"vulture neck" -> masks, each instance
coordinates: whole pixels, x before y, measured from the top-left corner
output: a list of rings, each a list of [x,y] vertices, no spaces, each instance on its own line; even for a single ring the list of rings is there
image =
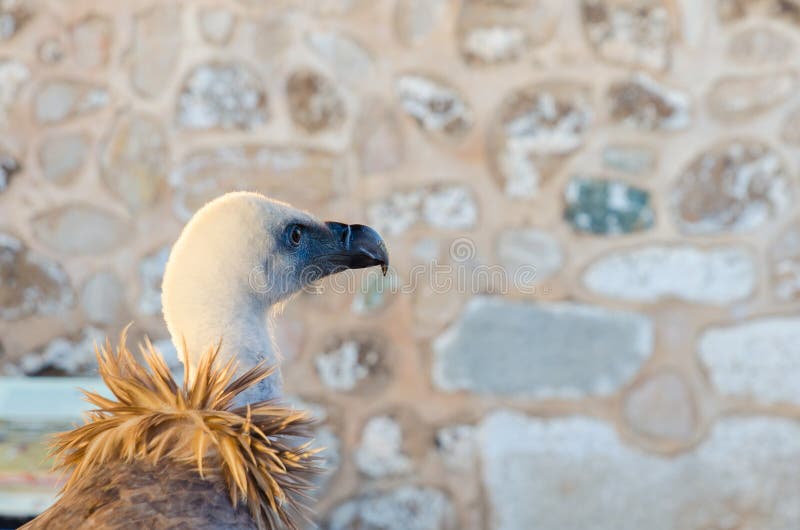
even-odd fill
[[[219,360],[224,362],[233,357],[239,375],[263,362],[269,367],[279,367],[280,358],[272,336],[272,311],[269,306],[247,294],[236,296],[222,286],[207,286],[201,289],[190,289],[188,293],[193,299],[184,301],[172,299],[172,310],[180,310],[183,316],[179,327],[181,336],[173,335],[172,340],[179,352],[183,352],[185,342],[191,373],[195,373],[198,360],[206,350],[221,343]],[[277,369],[271,376],[239,395],[236,400],[236,406],[281,397],[281,372]],[[174,308],[176,302],[181,304]]]

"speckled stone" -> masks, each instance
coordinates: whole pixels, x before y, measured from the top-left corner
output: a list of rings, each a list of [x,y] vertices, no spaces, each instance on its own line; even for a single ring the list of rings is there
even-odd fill
[[[688,94],[680,90],[661,84],[649,75],[638,73],[625,80],[618,81],[611,84],[608,90],[607,97],[609,104],[609,113],[612,121],[633,128],[645,131],[679,131],[687,128],[691,122],[691,102]]]
[[[435,441],[437,452],[449,471],[464,473],[472,471],[477,462],[477,430],[473,425],[459,424],[441,428],[436,432]]]
[[[369,419],[363,429],[360,442],[354,453],[355,462],[360,472],[371,478],[378,478],[408,474],[413,470],[413,464],[409,457],[402,452],[403,435],[401,426],[390,416],[376,416]]]
[[[455,512],[450,499],[440,490],[428,487],[405,485],[386,490],[370,492],[346,501],[335,508],[328,517],[323,526],[328,530],[374,529],[387,530],[455,530],[457,526]]]
[[[748,398],[767,404],[781,402],[800,403],[800,388],[794,376],[800,369],[800,319],[792,315],[762,318],[732,325],[715,327],[705,331],[698,341],[698,353],[715,388],[722,394]]]
[[[792,72],[749,75],[736,75],[728,76],[718,79],[711,88],[708,97],[708,105],[713,116],[722,121],[741,121],[767,112],[785,102],[797,92],[798,78],[796,74]]]
[[[7,320],[15,320],[35,314],[52,315],[66,311],[73,303],[74,297],[69,278],[61,266],[57,263],[29,249],[22,241],[8,233],[0,233],[0,318]]]
[[[519,60],[531,49],[548,42],[554,34],[558,23],[559,13],[559,5],[531,0],[523,0],[511,2],[487,2],[483,0],[465,0],[462,4],[457,20],[456,36],[461,54],[465,61],[472,66],[498,65]]]
[[[789,175],[780,155],[770,146],[755,140],[732,140],[717,145],[699,154],[679,176],[675,183],[671,198],[676,220],[682,232],[689,234],[716,234],[750,231],[784,212],[790,207],[792,194]]]
[[[102,344],[105,339],[105,334],[97,328],[86,327],[79,333],[69,336],[55,338],[43,347],[37,350],[25,354],[16,364],[16,368],[25,375],[66,375],[70,376],[93,375],[97,374],[97,361],[94,348],[95,344]],[[6,367],[6,372],[13,372],[15,367]]]
[[[446,82],[428,74],[421,74],[409,73],[400,76],[396,82],[396,91],[401,107],[423,131],[435,138],[442,138],[453,141],[459,140],[467,134],[471,128],[474,120],[470,105],[458,91],[455,87],[451,86]]]
[[[342,126],[346,117],[345,104],[336,87],[328,78],[321,73],[309,70],[299,70],[292,73],[287,80],[285,89],[290,115],[296,125],[307,132],[312,133],[330,129],[336,129]]]
[[[267,103],[267,96],[261,80],[255,72],[245,65],[237,62],[215,62],[200,64],[190,71],[183,83],[178,101],[176,121],[182,128],[194,130],[220,129],[225,130],[245,130],[252,129],[266,122],[268,118]]]
[[[501,188],[507,196],[514,198],[535,198],[539,193],[540,187],[557,172],[568,158],[582,146],[591,122],[593,113],[587,88],[581,85],[548,82],[516,90],[504,99],[488,129],[488,146],[492,169]]]
[[[717,17],[725,24],[732,24],[745,19],[762,17],[764,16],[788,22],[796,26],[800,26],[800,8],[796,0],[717,0],[716,5]]]
[[[581,12],[585,35],[591,48],[599,57],[610,62],[632,67],[640,67],[660,71],[668,70],[672,59],[672,27],[673,23],[668,2],[664,0],[635,0],[623,2],[617,2],[606,0],[581,0]]]
[[[455,184],[446,184],[442,183],[406,191],[398,191],[384,199],[373,202],[367,209],[367,215],[374,227],[381,233],[394,234],[404,233],[418,222],[424,222],[435,228],[454,230],[466,230],[474,227],[479,219],[476,199],[473,193],[468,187]]]
[[[745,248],[733,246],[721,246],[704,249],[687,245],[663,245],[651,244],[620,250],[598,259],[588,267],[583,277],[584,284],[595,293],[608,297],[637,302],[654,302],[664,299],[677,299],[694,303],[724,305],[747,299],[753,294],[758,283],[758,271],[753,255]]]
[[[777,64],[785,62],[793,53],[796,49],[795,43],[789,36],[770,27],[751,27],[742,30],[731,37],[727,50],[728,56],[740,63],[747,66],[760,66],[766,64]]]
[[[380,337],[358,332],[332,338],[328,346],[320,353],[315,356],[314,362],[317,374],[323,385],[331,390],[343,392],[372,392],[380,390],[381,384],[386,381],[389,373],[386,358],[386,345]]]

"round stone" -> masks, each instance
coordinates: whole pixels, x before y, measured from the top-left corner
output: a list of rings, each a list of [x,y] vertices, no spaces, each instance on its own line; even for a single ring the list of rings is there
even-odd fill
[[[34,13],[30,4],[14,0],[5,0],[0,5],[0,41],[7,41],[14,37],[22,28],[28,24]]]
[[[170,246],[165,246],[144,257],[139,264],[140,290],[138,305],[138,312],[144,315],[155,315],[160,314],[162,308],[161,301],[161,285],[165,268],[167,263],[171,248]]]
[[[435,185],[426,190],[422,206],[422,212],[423,218],[431,227],[444,229],[459,230],[467,230],[473,228],[478,222],[478,207],[473,193],[468,187],[457,185]]]
[[[317,72],[306,70],[300,70],[292,73],[287,80],[286,87],[289,110],[292,120],[298,127],[310,133],[339,128],[345,121],[346,114],[344,102],[335,86],[328,78]]]
[[[134,15],[133,42],[130,54],[130,72],[131,82],[135,90],[143,96],[153,98],[162,94],[177,70],[179,55],[182,48],[182,25],[180,7],[178,3],[156,3]]]
[[[800,108],[795,108],[787,113],[781,128],[781,139],[785,142],[793,146],[800,146]]]
[[[323,352],[316,355],[314,362],[317,374],[324,386],[332,390],[347,392],[374,392],[383,389],[390,374],[386,359],[386,345],[383,339],[375,335],[355,332],[333,338]]]
[[[109,325],[122,322],[126,313],[124,295],[125,289],[119,278],[111,272],[100,272],[91,276],[83,286],[80,297],[81,305],[88,320],[94,324]]]
[[[632,388],[625,397],[624,412],[627,423],[636,432],[654,439],[670,442],[689,443],[694,436],[697,423],[696,413],[690,388],[679,374],[672,372],[662,372],[649,377]]]
[[[307,38],[308,45],[317,56],[330,66],[336,78],[351,85],[357,85],[363,80],[371,76],[374,65],[373,59],[365,47],[353,38],[347,35],[337,32],[329,31],[310,34]]]
[[[797,92],[798,77],[792,72],[751,75],[734,75],[721,78],[712,85],[708,98],[709,109],[714,117],[722,121],[739,121],[751,118],[766,112],[785,102]]]
[[[5,191],[10,186],[12,178],[13,178],[23,169],[18,159],[12,154],[0,150],[0,192]]]
[[[100,169],[104,183],[135,212],[153,205],[163,187],[169,167],[169,156],[164,129],[156,119],[137,111],[117,116],[112,126],[109,136],[105,141],[100,159]]]
[[[237,144],[202,149],[188,153],[170,176],[170,183],[173,189],[173,206],[178,217],[186,222],[195,211],[212,199],[226,192],[245,189],[260,192],[276,199],[286,201],[297,207],[319,212],[328,204],[340,183],[347,181],[349,167],[347,158],[325,151],[289,145],[275,146],[249,143]]]
[[[418,44],[431,34],[443,21],[443,16],[446,12],[447,4],[446,0],[398,0],[395,5],[393,20],[395,33],[399,41],[407,46]]]
[[[76,62],[83,68],[97,68],[105,65],[108,61],[114,35],[112,21],[106,17],[92,14],[82,19],[73,26],[71,33],[72,43]]]
[[[362,107],[362,111],[356,123],[354,135],[354,144],[357,153],[362,174],[369,175],[390,171],[400,166],[403,162],[405,155],[404,141],[399,120],[389,106],[379,100],[373,99],[367,101]]]
[[[268,120],[267,103],[267,96],[262,82],[250,68],[243,64],[235,62],[208,62],[197,66],[189,72],[183,84],[177,105],[177,122],[182,128],[200,130],[217,129],[228,130],[232,129],[249,130],[261,125]]]
[[[52,135],[45,138],[39,148],[38,156],[44,177],[59,185],[69,184],[77,175],[83,167],[88,153],[90,140],[86,134],[78,132],[67,132]]]
[[[512,279],[515,286],[522,287],[530,287],[558,273],[564,262],[564,253],[557,239],[552,234],[533,228],[519,228],[502,230],[497,239],[497,256],[500,263],[505,269],[508,277]]]
[[[773,296],[780,301],[792,301],[800,298],[800,223],[796,219],[782,231],[770,246],[768,254]]]
[[[83,202],[73,202],[35,216],[32,221],[32,229],[35,236],[45,245],[57,252],[73,255],[99,254],[111,251],[124,243],[129,237],[130,227],[124,220],[108,211]]]
[[[400,426],[391,416],[376,416],[368,420],[363,429],[360,442],[354,453],[356,465],[361,473],[371,478],[379,478],[407,474],[413,470],[413,464],[410,458],[402,452],[403,434]]]
[[[7,122],[9,115],[12,111],[22,88],[27,83],[30,78],[30,70],[26,65],[18,61],[9,59],[2,59],[0,62],[0,124]]]
[[[793,53],[796,48],[794,41],[784,34],[767,27],[746,28],[738,33],[733,35],[728,46],[727,53],[732,59],[746,66],[759,66],[771,63],[775,64],[784,62]]]
[[[63,79],[45,81],[36,92],[34,102],[34,113],[37,120],[40,124],[51,124],[63,122],[74,118],[99,111],[109,104],[109,95],[106,88],[98,85],[81,81]]]
[[[202,9],[198,14],[198,26],[203,37],[207,42],[217,45],[223,45],[227,43],[232,35],[236,22],[236,15],[226,9],[218,8]]]
[[[715,146],[699,154],[679,176],[671,195],[671,200],[676,219],[682,231],[688,234],[716,234],[749,231],[780,215],[791,206],[793,193],[790,183],[790,177],[779,154],[766,144],[752,140],[732,140]]]

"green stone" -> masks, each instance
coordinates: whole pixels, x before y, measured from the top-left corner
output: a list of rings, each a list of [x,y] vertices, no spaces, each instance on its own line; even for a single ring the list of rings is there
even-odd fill
[[[369,271],[364,278],[359,289],[353,301],[352,308],[355,313],[362,314],[366,314],[385,306],[387,296],[393,291],[396,285],[396,281],[393,273],[385,276],[376,271]]]
[[[650,193],[620,181],[583,178],[575,177],[568,185],[565,195],[566,203],[564,217],[577,231],[599,235],[610,235],[627,234],[650,229],[654,224],[655,216],[650,203]]]

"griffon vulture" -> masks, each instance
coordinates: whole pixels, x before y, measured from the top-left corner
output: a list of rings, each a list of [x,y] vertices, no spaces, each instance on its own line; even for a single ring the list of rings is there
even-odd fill
[[[177,385],[159,354],[148,344],[142,348],[143,364],[126,349],[124,334],[116,351],[108,344],[98,351],[99,371],[115,398],[86,393],[93,407],[84,425],[56,436],[53,449],[59,466],[71,475],[57,502],[23,528],[32,529],[125,528],[170,529],[297,528],[310,484],[308,476],[318,470],[314,451],[308,447],[309,422],[304,414],[282,406],[278,357],[269,327],[269,312],[310,283],[338,271],[380,265],[385,275],[389,254],[381,237],[370,227],[332,222],[323,223],[308,214],[256,193],[236,192],[222,196],[201,208],[186,226],[171,252],[161,289],[166,324],[185,365],[184,383]]]

